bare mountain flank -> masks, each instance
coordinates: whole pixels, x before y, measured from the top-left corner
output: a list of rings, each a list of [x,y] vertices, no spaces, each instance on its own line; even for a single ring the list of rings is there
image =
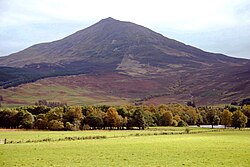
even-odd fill
[[[82,89],[88,88],[88,91],[99,93],[102,98],[101,103],[108,96],[114,99],[125,99],[129,102],[147,103],[151,103],[155,104],[173,102],[186,102],[191,96],[195,97],[197,103],[204,104],[210,104],[225,103],[240,99],[249,96],[250,88],[250,61],[245,59],[240,59],[231,57],[221,54],[210,53],[166,37],[147,28],[130,22],[119,21],[112,18],[108,18],[102,20],[95,24],[60,40],[47,43],[37,44],[17,53],[12,54],[8,56],[0,58],[0,84],[2,88],[0,93],[8,97],[9,101],[15,103],[15,95],[20,89],[24,87],[23,83],[32,84],[36,83],[28,83],[41,79],[45,84],[48,77],[54,77],[55,84],[70,88],[75,87]],[[71,80],[77,80],[77,82],[67,83],[58,82],[59,78],[67,78]],[[34,94],[34,100],[41,98],[36,95],[39,91],[37,87]],[[91,98],[96,105],[98,102],[98,98]],[[11,86],[18,86],[11,94]],[[44,84],[40,88],[51,86]],[[88,96],[88,94],[82,94],[78,97],[84,96]],[[71,97],[66,92],[65,97]],[[93,82],[101,82],[97,85]],[[89,80],[87,85],[85,80]],[[66,98],[73,103],[70,98]]]

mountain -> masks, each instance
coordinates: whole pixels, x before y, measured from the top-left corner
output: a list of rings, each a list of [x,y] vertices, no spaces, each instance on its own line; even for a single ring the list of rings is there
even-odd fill
[[[89,91],[102,96],[102,99],[105,103],[105,97],[111,96],[115,99],[127,99],[127,101],[151,103],[162,103],[172,101],[179,101],[184,102],[193,97],[202,104],[230,102],[232,100],[237,100],[249,96],[250,88],[250,61],[245,59],[239,59],[220,54],[210,53],[166,37],[147,28],[133,23],[120,21],[110,18],[102,20],[95,24],[60,40],[52,42],[39,44],[30,47],[22,51],[0,58],[0,85],[6,89],[1,89],[0,93],[5,95],[9,101],[13,101],[15,95],[20,89],[24,89],[25,85],[19,85],[26,83],[30,85],[40,83],[48,83],[52,80],[57,84],[64,87],[71,88],[71,92],[75,92],[73,88],[82,89],[88,88]],[[87,94],[81,94],[76,97],[86,96],[90,96]],[[98,103],[98,98],[93,98],[94,103]],[[66,92],[64,97],[68,97],[69,92]],[[12,86],[17,86],[14,92]],[[36,88],[37,94],[39,94],[39,88]],[[68,79],[75,82],[66,82]],[[66,101],[71,101],[69,97]],[[40,79],[44,79],[41,81],[36,81]],[[58,80],[64,80],[64,83]],[[34,99],[40,98],[35,96]]]

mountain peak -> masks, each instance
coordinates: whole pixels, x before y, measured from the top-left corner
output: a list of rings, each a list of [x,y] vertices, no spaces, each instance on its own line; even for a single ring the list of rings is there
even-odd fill
[[[117,20],[111,17],[107,17],[109,18],[101,19],[106,21],[110,21]]]
[[[101,22],[109,22],[120,21],[118,20],[117,20],[111,17],[106,18],[99,21]]]

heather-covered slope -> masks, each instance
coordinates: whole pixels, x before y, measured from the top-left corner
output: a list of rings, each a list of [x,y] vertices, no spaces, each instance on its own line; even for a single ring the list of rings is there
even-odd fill
[[[95,83],[91,83],[94,92],[102,91],[104,97],[110,94],[115,97],[127,99],[147,102],[168,102],[168,99],[186,101],[192,96],[196,96],[199,101],[203,103],[219,103],[249,96],[250,84],[250,60],[233,58],[220,54],[209,53],[166,37],[147,28],[133,23],[119,21],[112,18],[107,18],[85,29],[79,31],[67,37],[57,41],[35,45],[17,53],[4,57],[0,58],[0,85],[4,88],[20,85],[21,83],[33,82],[41,78],[65,76],[82,74],[87,77],[76,76],[72,79],[80,83],[86,83],[88,79],[92,80],[94,78],[97,83],[101,82],[103,85],[95,87]],[[7,95],[9,89],[0,91],[3,96]],[[62,83],[65,87],[70,87],[70,83]],[[86,85],[82,84],[79,88],[86,88]],[[56,78],[54,82],[59,82]],[[8,96],[9,100],[13,97]],[[18,92],[19,86],[15,92]],[[39,92],[39,88],[35,91]]]

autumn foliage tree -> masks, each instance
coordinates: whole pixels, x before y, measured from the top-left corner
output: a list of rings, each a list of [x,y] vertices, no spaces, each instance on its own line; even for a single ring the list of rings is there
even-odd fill
[[[225,126],[226,129],[228,126],[231,126],[232,120],[232,115],[233,115],[229,110],[225,109],[224,109],[222,114],[221,117],[221,124]]]
[[[65,124],[67,130],[80,130],[81,126],[81,121],[82,123],[83,117],[82,110],[80,106],[74,106],[76,107],[71,107],[65,108],[65,111],[63,116]]]
[[[113,127],[117,127],[120,122],[118,121],[120,121],[118,112],[117,111],[114,107],[110,107],[107,111],[105,120],[108,127],[110,127],[111,130]]]
[[[247,127],[250,127],[250,105],[244,105],[242,108],[242,112],[243,112],[246,117],[247,115],[248,120],[246,124]]]

